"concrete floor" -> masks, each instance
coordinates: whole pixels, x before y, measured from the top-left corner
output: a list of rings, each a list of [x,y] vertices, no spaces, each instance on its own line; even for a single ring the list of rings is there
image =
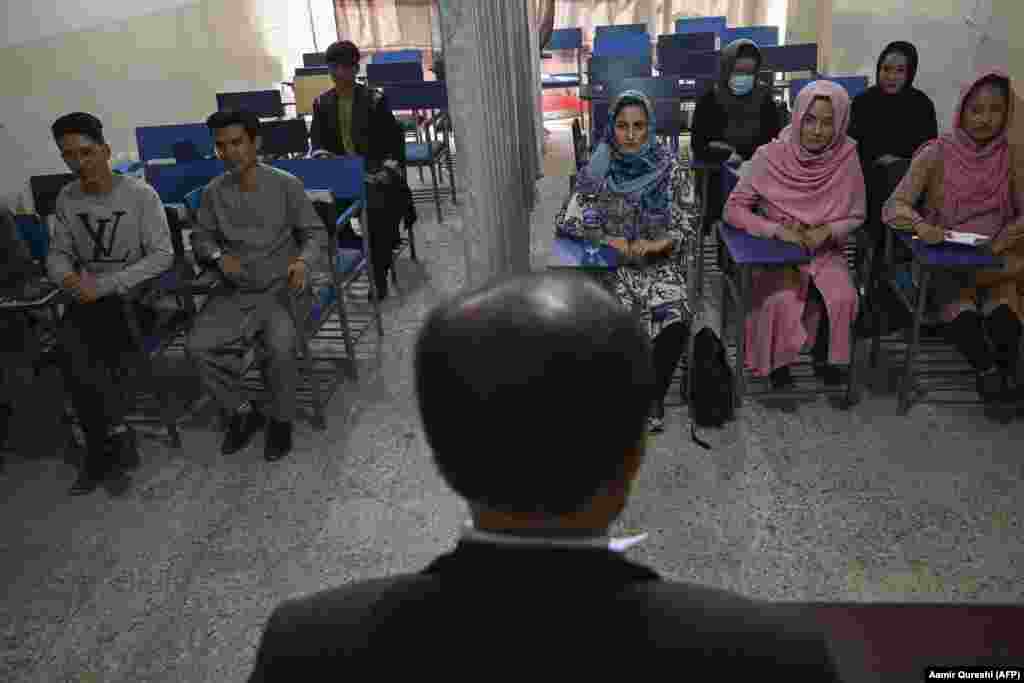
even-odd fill
[[[263,462],[261,436],[247,450],[226,459],[218,455],[220,436],[198,419],[183,431],[184,451],[174,453],[157,437],[142,440],[143,465],[126,497],[65,495],[75,473],[58,452],[11,458],[0,482],[5,507],[1,522],[0,681],[60,681],[234,683],[246,680],[265,619],[280,600],[363,578],[419,570],[453,545],[466,509],[435,473],[418,423],[411,372],[411,346],[420,322],[430,308],[465,281],[454,207],[448,204],[446,222],[436,224],[432,205],[423,205],[417,231],[420,262],[398,264],[402,292],[386,304],[379,364],[365,362],[360,382],[344,384],[331,404],[325,433],[298,423],[293,455],[275,464]],[[714,448],[706,452],[690,442],[684,407],[669,407],[666,432],[654,438],[633,497],[616,531],[645,530],[651,537],[628,553],[671,578],[712,584],[770,600],[1017,602],[1024,601],[1022,523],[1024,420],[1005,426],[988,423],[977,406],[918,405],[903,417],[881,370],[857,408],[842,412],[821,396],[800,400],[753,396],[728,428],[703,432]],[[571,153],[568,124],[548,121],[551,134],[534,227],[534,263],[543,268],[555,213],[567,190]]]

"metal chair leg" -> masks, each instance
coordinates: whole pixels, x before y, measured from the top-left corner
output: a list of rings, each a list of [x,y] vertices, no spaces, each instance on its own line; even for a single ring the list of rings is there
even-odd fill
[[[736,394],[736,409],[742,408],[746,380],[745,375],[745,322],[750,306],[749,298],[752,287],[751,283],[752,275],[750,266],[742,266],[739,270],[738,310],[735,323],[737,339],[736,378],[737,389]]]
[[[440,200],[440,192],[438,182],[436,166],[431,162],[430,168],[432,179],[433,190],[437,214],[438,223],[442,223],[443,219]]]
[[[909,410],[912,403],[914,388],[914,379],[913,366],[917,354],[920,337],[920,327],[926,299],[928,280],[931,272],[926,269],[921,269],[921,278],[912,326],[909,332],[909,337],[905,355],[905,364],[903,381],[900,387],[899,393],[900,409],[906,414]]]

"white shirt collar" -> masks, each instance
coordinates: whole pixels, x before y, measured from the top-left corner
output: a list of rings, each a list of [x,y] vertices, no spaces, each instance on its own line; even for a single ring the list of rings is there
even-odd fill
[[[471,519],[464,524],[461,536],[463,540],[491,543],[500,545],[517,546],[583,548],[592,548],[609,549],[616,552],[620,552],[642,541],[647,537],[646,533],[624,538],[613,538],[607,535],[584,538],[572,538],[533,536],[519,536],[512,534],[492,532],[476,529]]]

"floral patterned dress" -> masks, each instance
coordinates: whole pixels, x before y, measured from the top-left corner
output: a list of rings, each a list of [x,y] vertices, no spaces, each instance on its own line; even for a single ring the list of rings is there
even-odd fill
[[[686,305],[687,281],[685,253],[695,237],[699,219],[699,209],[693,191],[693,175],[685,152],[681,150],[680,157],[673,160],[671,170],[665,177],[659,190],[671,194],[668,215],[638,226],[638,197],[610,192],[604,183],[596,187],[578,187],[555,218],[556,237],[607,244],[610,239],[647,240],[672,239],[673,246],[670,255],[644,259],[639,263],[621,263],[614,272],[600,272],[598,277],[604,286],[618,297],[622,304],[639,315],[652,338],[668,325],[681,319]]]

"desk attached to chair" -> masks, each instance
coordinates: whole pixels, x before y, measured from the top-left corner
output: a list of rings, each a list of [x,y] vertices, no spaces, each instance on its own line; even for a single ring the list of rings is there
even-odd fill
[[[911,253],[913,270],[919,274],[916,298],[909,300],[898,286],[889,283],[903,304],[912,312],[913,322],[909,329],[905,355],[904,376],[899,388],[900,409],[905,413],[910,409],[916,389],[914,383],[914,366],[920,346],[920,332],[925,310],[929,280],[933,272],[951,270],[971,272],[989,268],[996,268],[1003,265],[1003,259],[978,247],[946,242],[933,245],[926,243],[907,232],[886,227],[884,266],[886,280],[891,279],[892,258],[894,239],[899,240]],[[873,343],[872,357],[877,357],[880,338],[876,336]],[[884,312],[878,309],[875,316],[884,316]],[[876,320],[876,325],[885,322]]]

